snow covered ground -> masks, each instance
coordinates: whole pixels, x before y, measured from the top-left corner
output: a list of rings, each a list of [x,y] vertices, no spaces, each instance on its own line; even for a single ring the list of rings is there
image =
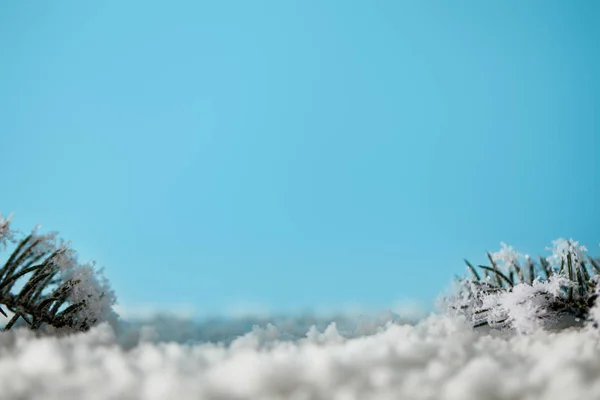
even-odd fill
[[[106,324],[93,328],[90,332],[63,337],[35,337],[31,331],[21,329],[0,333],[0,399],[343,399],[450,399],[454,400],[519,399],[600,399],[600,336],[594,329],[570,330],[554,333],[540,331],[527,335],[504,332],[487,333],[473,330],[461,317],[431,315],[415,325],[397,320],[384,323],[384,318],[356,321],[342,320],[328,326],[309,319],[274,320],[280,327],[265,325],[251,329],[242,323],[208,322],[196,329],[189,324],[162,319],[153,321],[154,328],[131,324],[115,330]],[[314,322],[323,329],[305,327]]]
[[[163,316],[140,322],[118,320],[112,308],[115,298],[106,281],[95,276],[90,265],[79,264],[71,251],[51,235],[34,235],[22,240],[15,251],[19,254],[7,262],[4,291],[8,292],[23,271],[29,271],[28,257],[39,263],[40,254],[50,254],[37,269],[28,290],[38,290],[38,300],[46,288],[37,286],[55,276],[63,277],[62,286],[46,295],[60,306],[67,294],[71,304],[88,304],[67,316],[80,328],[89,320],[107,321],[84,333],[62,335],[28,331],[21,316],[10,331],[0,331],[0,399],[90,400],[127,399],[169,400],[182,399],[252,399],[333,400],[368,399],[437,400],[600,399],[600,330],[593,327],[600,325],[600,260],[588,260],[595,268],[585,267],[585,248],[572,240],[555,240],[544,269],[548,279],[540,279],[530,258],[505,245],[500,252],[489,254],[493,274],[498,282],[495,286],[490,276],[481,279],[472,267],[474,279],[458,281],[458,292],[444,299],[446,310],[412,323],[391,313],[374,316],[344,316],[326,319],[312,316],[195,321]],[[22,310],[33,315],[48,304],[31,304],[28,295],[6,310]],[[10,220],[0,216],[0,248],[14,237],[8,228]],[[551,332],[565,315],[583,327]],[[483,326],[500,326],[502,330],[473,329],[474,322]],[[500,273],[519,275],[518,282]],[[4,292],[6,305],[15,299]],[[522,271],[529,271],[529,282]]]

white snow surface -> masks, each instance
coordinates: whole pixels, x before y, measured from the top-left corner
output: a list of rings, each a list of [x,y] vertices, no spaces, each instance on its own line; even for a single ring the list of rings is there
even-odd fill
[[[476,331],[460,316],[432,315],[415,324],[404,323],[398,320],[386,322],[374,319],[353,330],[340,325],[353,325],[348,321],[309,328],[302,334],[297,333],[307,322],[301,319],[296,327],[290,319],[279,327],[267,324],[239,335],[232,329],[227,340],[227,323],[220,323],[220,329],[225,329],[221,340],[208,341],[205,334],[209,325],[197,331],[188,330],[188,337],[180,337],[179,342],[171,340],[178,335],[167,329],[181,330],[183,325],[164,321],[162,326],[123,325],[115,331],[109,324],[102,324],[88,332],[63,336],[36,336],[31,331],[20,329],[0,333],[0,399],[161,399],[407,399],[465,400],[534,399],[600,399],[600,333],[591,327],[553,332],[539,330],[527,335],[503,331]]]

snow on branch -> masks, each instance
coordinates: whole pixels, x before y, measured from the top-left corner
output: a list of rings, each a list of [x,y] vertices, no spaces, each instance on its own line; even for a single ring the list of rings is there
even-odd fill
[[[0,213],[0,250],[6,250],[7,244],[12,243],[15,247],[0,270],[0,313],[9,318],[5,310],[8,309],[12,315],[3,330],[10,330],[17,322],[24,321],[33,331],[45,327],[51,327],[69,331],[85,331],[95,324],[105,321],[112,322],[116,317],[113,307],[116,298],[106,279],[101,276],[100,271],[96,271],[93,264],[80,264],[76,252],[70,248],[70,244],[59,239],[56,233],[38,234],[36,228],[28,235],[18,240],[19,233],[10,229],[11,217],[4,219]]]
[[[458,278],[457,289],[451,296],[445,298],[447,309],[466,316],[476,328],[486,327],[496,329],[506,328],[525,333],[542,327],[556,329],[573,326],[581,326],[587,321],[597,324],[596,318],[600,313],[595,311],[596,300],[600,292],[600,263],[596,259],[586,256],[587,249],[575,241],[560,238],[554,241],[552,247],[546,249],[553,253],[547,257],[540,257],[538,264],[527,255],[518,252],[504,243],[498,252],[486,254],[491,265],[480,265],[476,268],[469,262],[465,260],[472,277]]]

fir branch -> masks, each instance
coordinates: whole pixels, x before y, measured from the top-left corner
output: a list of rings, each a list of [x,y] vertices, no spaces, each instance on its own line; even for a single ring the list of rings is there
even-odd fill
[[[3,220],[0,213],[0,245],[8,241],[17,244],[0,270],[0,314],[9,317],[5,309],[13,313],[3,330],[10,330],[21,319],[32,329],[38,329],[46,325],[58,328],[66,328],[77,331],[85,331],[99,321],[117,317],[112,308],[115,301],[114,294],[107,288],[106,283],[102,284],[97,280],[91,266],[79,264],[76,260],[75,252],[65,245],[57,242],[54,235],[38,235],[35,231],[18,241],[13,240],[15,233],[9,229],[10,220]],[[15,291],[22,279],[25,283]]]
[[[592,317],[591,310],[600,294],[600,260],[583,256],[587,250],[572,240],[559,239],[553,242],[552,256],[547,258],[539,257],[539,265],[525,255],[517,253],[503,243],[501,253],[485,252],[492,266],[478,265],[485,275],[484,280],[470,262],[465,261],[472,278],[459,278],[459,291],[450,303],[450,309],[456,310],[471,319],[474,327],[507,328],[514,328],[516,323],[522,323],[521,327],[538,323],[544,326],[561,321],[575,321],[580,324]],[[504,261],[504,273],[496,263],[496,260]],[[525,264],[519,264],[518,257],[525,258]],[[528,269],[526,276],[522,271]],[[490,272],[494,279],[489,279]]]

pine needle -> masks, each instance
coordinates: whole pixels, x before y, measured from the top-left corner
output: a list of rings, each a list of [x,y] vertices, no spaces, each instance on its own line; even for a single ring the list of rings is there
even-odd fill
[[[499,271],[496,264],[493,259],[492,254],[491,256],[490,252],[486,252],[488,258],[492,266],[491,270],[490,268],[489,270],[495,273],[495,275],[498,286],[502,286],[502,282],[498,273]],[[488,269],[489,267],[484,268],[484,269]],[[509,279],[507,278],[506,278],[507,280]]]
[[[500,286],[502,286],[502,282],[501,279],[503,279],[510,287],[514,287],[514,285],[513,281],[508,278],[508,277],[498,270],[487,266],[479,265],[479,267],[485,270],[487,270],[494,273],[500,283]]]
[[[468,267],[471,272],[474,276],[477,281],[480,281],[481,279],[475,268],[473,266],[469,261],[465,259],[464,261]]]

